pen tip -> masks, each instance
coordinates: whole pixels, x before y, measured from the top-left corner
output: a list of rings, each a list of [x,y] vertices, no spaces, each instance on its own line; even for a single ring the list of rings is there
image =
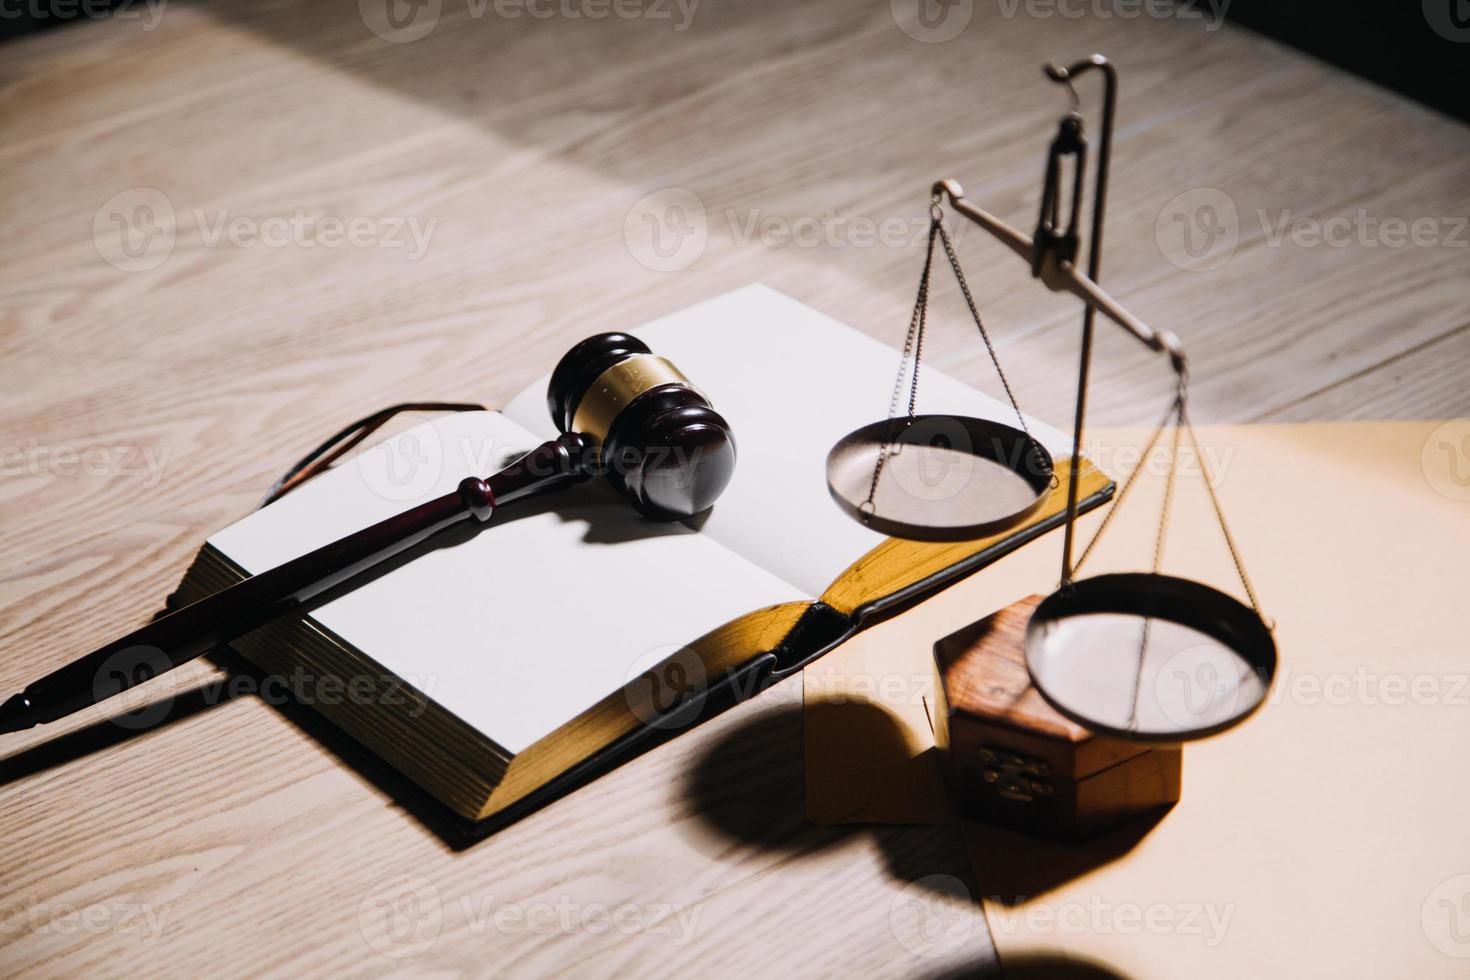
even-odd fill
[[[0,734],[15,732],[31,728],[36,724],[31,702],[23,692],[15,695],[0,705]]]

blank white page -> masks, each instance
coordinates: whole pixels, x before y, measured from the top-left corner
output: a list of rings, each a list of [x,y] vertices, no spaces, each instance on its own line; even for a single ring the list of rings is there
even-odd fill
[[[665,657],[718,626],[764,606],[811,597],[684,525],[644,522],[626,501],[598,482],[546,497],[545,508],[530,501],[514,506],[479,533],[411,560],[314,610],[312,618],[514,754],[518,753]],[[412,428],[348,461],[211,537],[209,542],[252,575],[439,495],[451,491],[465,475],[493,473],[506,455],[530,449],[543,440],[496,412],[452,414]]]
[[[671,360],[730,422],[738,448],[735,477],[702,526],[705,534],[813,595],[819,596],[845,569],[885,538],[846,516],[829,497],[824,466],[831,446],[851,430],[886,417],[900,352],[766,286],[754,284],[629,330],[655,352]],[[1015,423],[1011,407],[926,366],[922,371],[918,410],[925,413],[960,414]],[[545,406],[546,376],[518,395],[505,410],[507,416],[538,432],[555,432]],[[1027,416],[1029,431],[1059,459],[1070,453],[1070,437]],[[907,311],[895,311],[895,331],[907,328]]]

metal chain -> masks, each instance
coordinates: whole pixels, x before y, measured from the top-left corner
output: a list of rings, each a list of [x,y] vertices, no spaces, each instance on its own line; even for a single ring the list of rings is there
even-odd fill
[[[1183,390],[1181,385],[1171,406],[1170,414],[1175,418],[1172,435],[1169,466],[1156,536],[1152,570],[1157,576],[1160,572],[1169,519],[1176,482],[1180,436],[1182,426]],[[1136,730],[1139,700],[1145,663],[1153,620],[1153,616],[1143,618],[1134,682],[1134,690],[1128,725],[1129,730]]]
[[[1181,426],[1187,431],[1191,445],[1200,463],[1202,476],[1220,527],[1241,582],[1246,592],[1253,610],[1270,628],[1275,627],[1262,613],[1256,592],[1247,573],[1237,545],[1228,525],[1214,487],[1214,479],[1188,416],[1186,407],[1181,400],[1179,415]]]
[[[1247,572],[1237,544],[1228,524],[1214,486],[1214,478],[1189,417],[1186,380],[1181,377],[1174,401],[1144,448],[1139,464],[1126,479],[1116,499],[1073,568],[1074,576],[1092,552],[1124,502],[1171,418],[1175,421],[1172,454],[1155,546],[1153,570],[1157,574],[1161,566],[1168,517],[1177,471],[1181,432],[1188,436],[1190,446],[1199,462],[1204,485],[1239,579],[1246,593],[1253,611],[1270,627],[1271,623],[1262,612],[1257,594]]]
[[[1154,574],[1158,574],[1161,567],[1169,519],[1176,482],[1183,404],[1182,392],[1176,399],[1173,406],[1175,424],[1173,428],[1168,470],[1156,536],[1152,570]]]
[[[1113,505],[1109,508],[1097,530],[1073,566],[1073,574],[1074,578],[1095,548],[1128,497],[1144,467],[1144,461],[1149,457],[1170,420],[1176,416],[1176,403],[1172,403],[1143,450],[1139,463],[1125,480]]]
[[[912,364],[907,411],[910,421],[915,417],[924,337],[926,325],[936,236],[941,242],[970,314],[990,357],[1022,430],[1029,439],[1034,440],[981,316],[951,239],[944,225],[940,197],[936,194],[931,200],[931,218],[926,255],[915,304],[903,350],[888,413],[890,419],[896,418],[910,360]],[[886,433],[881,445],[866,500],[862,506],[871,509],[882,472],[889,458],[897,452],[892,446],[893,435]]]
[[[973,320],[985,345],[1009,400],[1024,432],[1030,438],[1031,434],[1006,376],[1002,368],[994,346],[982,321],[972,294],[962,270],[956,252],[947,232],[940,223],[939,234],[947,256]]]
[[[909,388],[907,412],[910,417],[915,416],[924,335],[927,322],[927,313],[936,235],[942,233],[942,226],[939,218],[931,218],[926,255],[915,304],[906,338],[889,410],[889,418],[896,416],[906,368],[912,357],[912,376]]]
[[[911,421],[915,414],[923,340],[927,319],[927,310],[936,236],[941,231],[941,217],[936,203],[931,205],[931,218],[926,257],[892,395],[888,413],[890,421],[896,417],[910,358],[913,362],[907,410],[908,417]],[[892,437],[899,429],[895,426],[891,426],[885,430],[866,499],[862,507],[873,509],[876,491],[883,469],[893,452]]]

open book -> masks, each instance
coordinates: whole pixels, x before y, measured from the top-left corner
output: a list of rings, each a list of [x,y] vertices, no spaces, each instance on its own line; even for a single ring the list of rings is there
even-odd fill
[[[1030,430],[1058,459],[1059,486],[1028,525],[1002,535],[959,543],[919,543],[885,538],[845,516],[830,499],[825,480],[825,454],[843,434],[885,415],[898,352],[764,286],[755,284],[640,327],[632,332],[683,371],[732,425],[739,454],[734,479],[713,509],[683,525],[649,522],[599,479],[522,510],[510,508],[474,533],[456,534],[314,607],[308,616],[280,620],[231,644],[250,662],[294,682],[295,693],[463,818],[473,821],[519,813],[547,798],[588,766],[605,765],[648,734],[688,723],[715,691],[751,693],[799,668],[860,628],[872,614],[927,594],[1060,524],[1065,507],[1069,438],[1029,418]],[[546,405],[544,376],[499,411],[450,414],[401,433],[210,537],[175,597],[187,603],[405,509],[414,501],[449,492],[467,475],[485,475],[556,433]],[[920,410],[1008,419],[1010,407],[927,368]],[[1083,506],[1097,506],[1113,491],[1110,481],[1089,465],[1080,477]]]

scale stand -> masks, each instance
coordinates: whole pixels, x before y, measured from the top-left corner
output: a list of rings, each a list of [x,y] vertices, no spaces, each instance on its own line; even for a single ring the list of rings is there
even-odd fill
[[[1188,361],[1177,336],[1144,325],[1098,285],[1117,92],[1117,69],[1098,53],[1069,67],[1045,66],[1048,78],[1067,87],[1073,101],[1050,147],[1037,232],[1031,238],[969,201],[954,179],[933,184],[930,246],[888,419],[856,431],[836,444],[828,461],[829,488],[840,506],[858,520],[892,535],[927,540],[961,540],[1019,525],[1035,512],[1054,478],[1051,459],[1030,437],[1013,398],[1021,430],[994,421],[915,414],[930,272],[936,238],[942,241],[971,313],[1006,389],[1010,390],[942,222],[942,202],[981,227],[1031,265],[1033,276],[1054,291],[1070,292],[1084,303],[1079,370],[1060,585],[1034,610],[1025,633],[1025,660],[1033,685],[1058,712],[1094,731],[1136,741],[1175,743],[1212,735],[1245,720],[1264,700],[1277,666],[1277,650],[1206,471],[1204,481],[1251,606],[1207,585],[1159,573],[1181,433],[1186,431],[1204,465],[1187,412]],[[1093,540],[1073,564],[1083,435],[1094,325],[1098,311],[1152,350],[1167,355],[1176,379],[1176,395],[1144,458],[1173,421],[1174,465],[1169,473],[1152,572],[1076,578],[1076,573],[1127,496],[1139,471],[1129,477]],[[1094,187],[1087,274],[1075,268],[1087,146],[1073,79],[1095,69],[1104,75],[1102,129]],[[914,494],[901,469],[956,465],[967,478],[938,501]],[[1062,171],[1067,156],[1074,158],[1071,200],[1063,226]],[[910,357],[913,365],[907,416],[894,417]]]

